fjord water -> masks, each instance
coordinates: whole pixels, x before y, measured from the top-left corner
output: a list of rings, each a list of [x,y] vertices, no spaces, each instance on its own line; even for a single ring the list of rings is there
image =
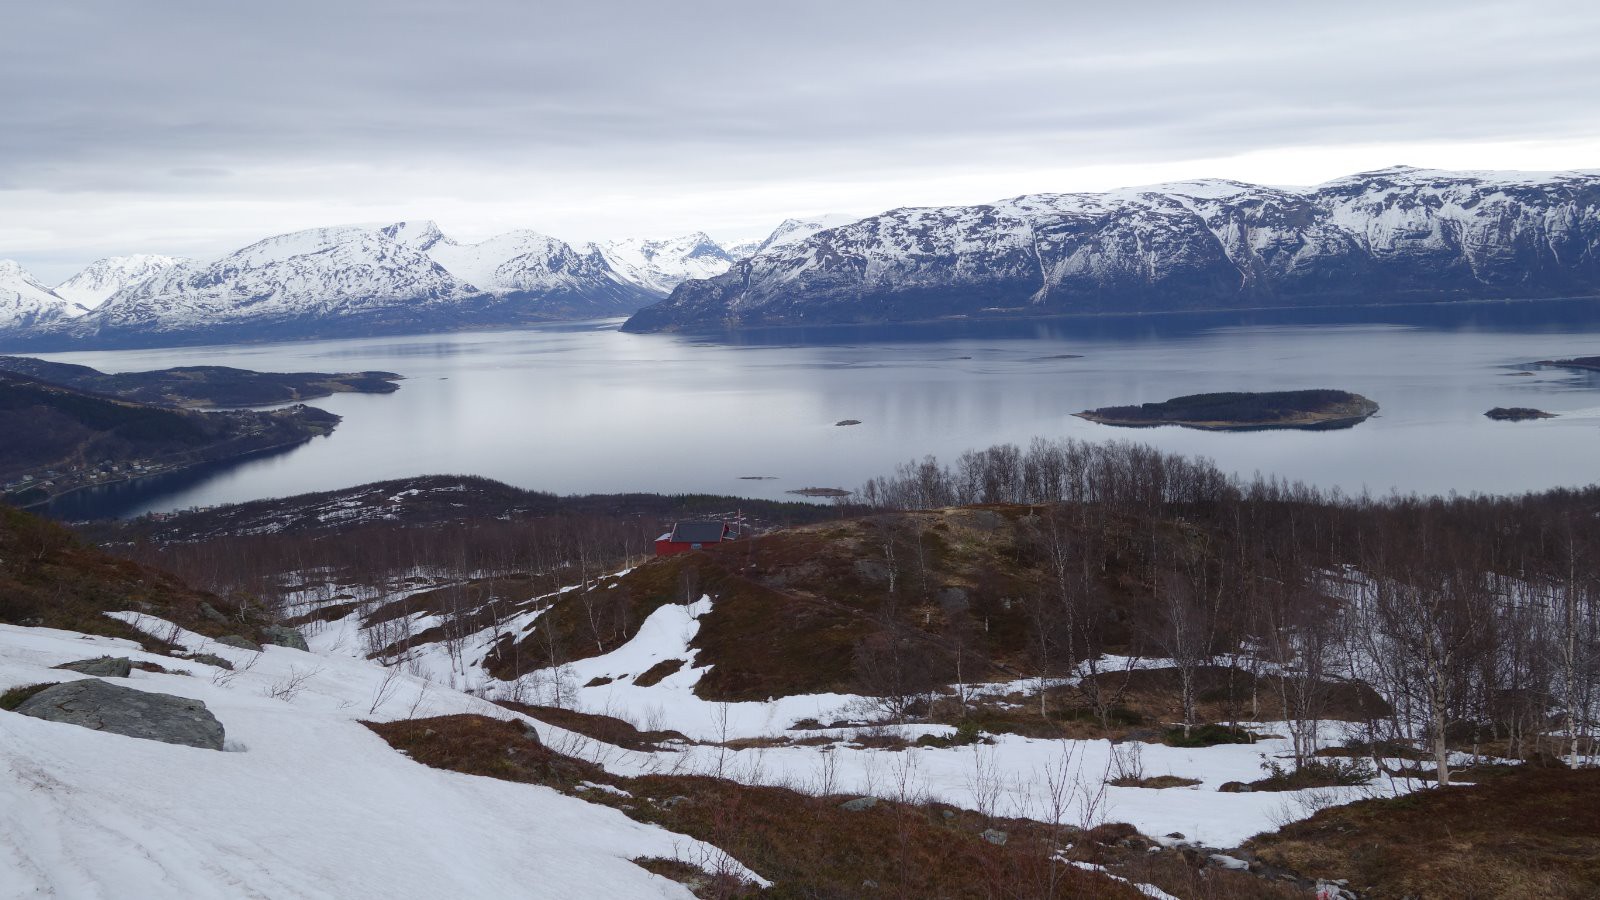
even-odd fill
[[[377,480],[424,474],[477,474],[548,492],[704,492],[776,498],[806,486],[852,488],[910,458],[1046,437],[1144,441],[1170,451],[1209,456],[1230,472],[1272,474],[1349,492],[1506,493],[1600,481],[1600,375],[1529,365],[1543,359],[1600,354],[1600,303],[1595,300],[1288,313],[1208,314],[748,332],[709,338],[621,334],[616,321],[556,325],[528,330],[216,347],[50,354],[46,357],[116,372],[208,363],[271,371],[389,370],[406,376],[395,395],[338,395],[312,402],[345,419],[334,434],[286,452],[153,482],[62,498],[52,511],[59,516],[128,515],[340,488]],[[1087,423],[1071,414],[1093,407],[1155,401],[1197,392],[1321,388],[1352,390],[1380,403],[1380,414],[1349,431],[1210,433],[1171,427],[1131,430]],[[1560,417],[1532,422],[1494,422],[1482,415],[1493,406],[1536,406]]]

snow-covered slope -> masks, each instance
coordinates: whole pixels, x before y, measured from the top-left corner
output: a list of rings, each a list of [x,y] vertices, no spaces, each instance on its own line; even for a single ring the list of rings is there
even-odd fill
[[[14,261],[0,259],[0,331],[28,329],[41,325],[47,325],[83,313],[65,299],[43,284]]]
[[[443,235],[434,223],[398,223],[383,230],[393,238],[421,250],[449,272],[478,289],[497,296],[535,295],[541,298],[563,298],[593,306],[595,314],[632,312],[658,293],[641,288],[616,271],[600,253],[588,247],[579,250],[557,239],[529,230],[510,231],[476,244],[461,244]]]
[[[623,813],[545,788],[428,768],[396,751],[359,721],[467,713],[522,720],[538,730],[547,744],[576,747],[594,743],[472,697],[361,661],[270,646],[259,654],[223,646],[152,620],[145,627],[176,635],[179,643],[229,659],[235,670],[144,653],[130,641],[0,624],[0,689],[84,677],[49,667],[102,654],[126,656],[187,674],[134,671],[123,686],[202,700],[226,729],[227,752],[142,740],[0,711],[0,897],[163,897],[384,898],[409,897],[690,898],[690,891],[629,861],[643,856],[717,863],[755,881],[758,877],[704,842],[629,819]]]
[[[637,331],[737,325],[913,320],[953,315],[1135,311],[1587,294],[1600,293],[1600,172],[1533,174],[1454,172],[1397,167],[1353,176],[1308,189],[1280,189],[1224,180],[1204,180],[1093,194],[1037,194],[975,207],[898,209],[762,251],[719,278],[683,284],[667,301],[642,311],[625,327]]]
[[[475,288],[452,275],[420,251],[388,237],[379,229],[347,226],[311,229],[267,238],[208,264],[179,264],[114,294],[88,320],[100,328],[157,331],[188,331],[222,324],[291,322],[311,318],[350,317],[398,308],[423,308],[454,304],[476,293]]]
[[[87,311],[98,307],[113,294],[188,261],[182,258],[160,255],[138,254],[110,257],[98,260],[54,288],[57,295]]]
[[[710,278],[726,272],[735,258],[727,250],[703,233],[697,232],[686,236],[663,240],[647,240],[631,239],[593,245],[619,275],[631,282],[664,297],[685,280]]]

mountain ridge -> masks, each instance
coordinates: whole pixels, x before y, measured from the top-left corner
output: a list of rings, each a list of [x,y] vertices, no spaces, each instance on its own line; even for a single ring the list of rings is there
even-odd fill
[[[1600,173],[1477,173],[1393,167],[1341,178],[1310,188],[1274,188],[1215,178],[1099,193],[1030,194],[978,206],[900,208],[819,233],[743,261],[724,276],[682,285],[666,300],[640,311],[623,328],[635,332],[784,325],[914,321],[952,317],[1168,311],[1600,294]]]

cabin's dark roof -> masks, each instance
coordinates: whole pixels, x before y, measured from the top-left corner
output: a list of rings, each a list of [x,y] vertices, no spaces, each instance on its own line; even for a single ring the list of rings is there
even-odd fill
[[[721,522],[680,522],[675,524],[671,536],[672,542],[689,543],[713,543],[720,542],[724,536],[725,525]]]

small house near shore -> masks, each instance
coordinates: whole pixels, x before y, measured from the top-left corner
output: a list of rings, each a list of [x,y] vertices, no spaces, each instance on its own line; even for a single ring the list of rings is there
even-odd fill
[[[676,522],[670,531],[660,536],[655,542],[655,555],[659,557],[669,556],[724,542],[738,539],[739,533],[737,526],[725,521],[703,522]]]

